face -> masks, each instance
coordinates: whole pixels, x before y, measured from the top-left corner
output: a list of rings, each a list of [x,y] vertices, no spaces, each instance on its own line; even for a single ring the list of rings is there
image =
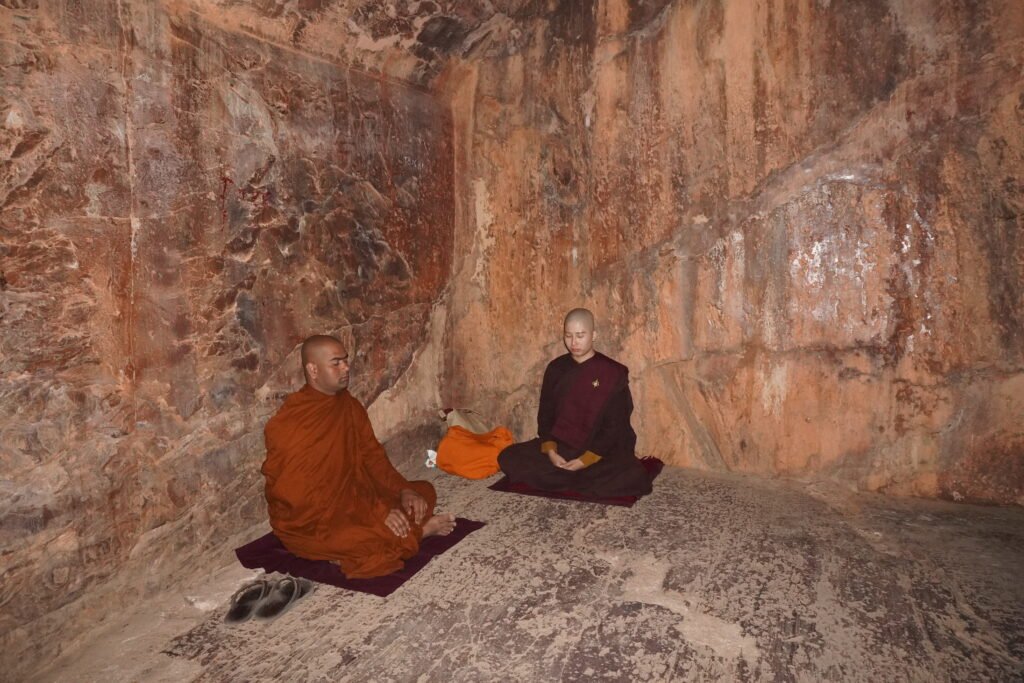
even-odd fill
[[[593,345],[595,334],[594,330],[580,321],[571,321],[564,327],[564,342],[567,349],[575,360],[579,362],[587,360],[594,354]]]
[[[335,394],[347,388],[349,381],[349,365],[347,351],[340,343],[327,343],[317,350],[310,362],[306,366],[310,385],[321,392],[329,394]]]

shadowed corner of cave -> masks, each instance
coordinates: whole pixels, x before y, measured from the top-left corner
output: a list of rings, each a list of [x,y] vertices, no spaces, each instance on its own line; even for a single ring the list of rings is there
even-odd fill
[[[454,680],[592,681],[1024,680],[1024,372],[1024,5],[1019,0],[822,2],[782,0],[420,0],[0,0],[0,679],[13,681]],[[443,508],[486,523],[387,598],[323,586],[275,622],[223,623],[230,595],[258,575],[238,565],[232,550],[268,531],[262,474],[264,423],[301,383],[297,345],[311,333],[337,334],[351,349],[352,387],[399,470],[435,485]],[[534,436],[541,373],[562,348],[561,316],[582,304],[598,316],[598,349],[629,366],[638,454],[667,463],[652,492],[630,509],[504,493],[424,466],[442,434],[438,408],[470,408],[524,440]]]

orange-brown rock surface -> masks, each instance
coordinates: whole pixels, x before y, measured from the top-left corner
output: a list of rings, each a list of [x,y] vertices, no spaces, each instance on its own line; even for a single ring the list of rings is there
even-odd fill
[[[422,430],[438,403],[474,408],[530,436],[542,368],[560,350],[559,327],[566,308],[588,304],[601,318],[600,348],[631,366],[640,451],[673,464],[835,481],[866,490],[1004,503],[1024,503],[1024,7],[1017,1],[621,0],[460,2],[451,0],[0,0],[0,647],[24,668],[115,607],[190,576],[261,518],[262,423],[297,380],[295,344],[310,332],[336,331],[354,344],[356,389],[385,439]]]
[[[354,343],[354,393],[368,402],[402,375],[427,334],[432,309],[449,276],[453,233],[452,135],[448,108],[421,89],[309,56],[215,24],[172,3],[100,2],[0,3],[0,17],[0,326],[0,632],[5,653],[27,662],[62,645],[54,633],[73,633],[93,618],[194,573],[231,535],[265,518],[259,465],[263,458],[262,423],[299,379],[296,344],[311,331],[335,331]]]
[[[834,479],[869,490],[998,502],[1024,502],[1024,80],[1024,4],[1008,1],[978,2],[632,2],[611,0],[595,3],[560,3],[552,14],[522,26],[522,37],[512,54],[475,60],[452,78],[459,201],[448,388],[451,403],[488,406],[495,415],[511,414],[521,437],[532,431],[538,380],[545,362],[559,352],[560,317],[572,305],[591,305],[601,318],[601,348],[631,365],[640,451],[683,466]]]

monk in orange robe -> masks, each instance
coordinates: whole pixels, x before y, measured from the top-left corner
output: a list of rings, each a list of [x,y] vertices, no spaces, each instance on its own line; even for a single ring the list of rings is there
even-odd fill
[[[365,408],[348,392],[349,368],[347,352],[339,340],[318,334],[303,342],[301,356],[306,383],[302,389],[288,396],[279,411],[268,421],[265,430],[267,456],[263,465],[270,522],[276,536],[290,552],[305,559],[335,561],[348,578],[366,578],[386,575],[402,568],[404,561],[417,553],[422,537],[450,534],[455,525],[454,515],[433,513],[437,495],[429,481],[407,481],[390,463],[372,428]]]

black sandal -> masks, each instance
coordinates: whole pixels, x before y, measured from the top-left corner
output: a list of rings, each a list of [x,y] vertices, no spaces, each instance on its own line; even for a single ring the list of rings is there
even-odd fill
[[[238,590],[232,597],[230,606],[225,616],[224,621],[232,624],[244,622],[252,616],[255,608],[267,595],[270,591],[271,583],[265,580],[261,579]]]
[[[273,587],[257,606],[254,613],[257,619],[269,621],[275,619],[290,609],[294,603],[312,592],[314,586],[313,582],[307,579],[298,579],[290,576],[286,576],[275,583]]]

